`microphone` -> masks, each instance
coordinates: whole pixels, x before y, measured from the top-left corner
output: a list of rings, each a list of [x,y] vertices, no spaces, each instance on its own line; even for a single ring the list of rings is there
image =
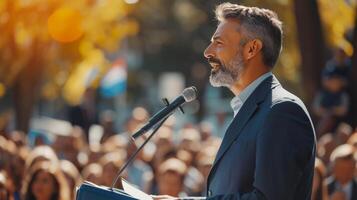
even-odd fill
[[[172,114],[176,109],[182,105],[187,102],[191,102],[197,98],[197,89],[193,86],[192,86],[183,90],[182,94],[178,97],[171,103],[169,105],[162,109],[151,118],[149,120],[143,127],[132,136],[135,139],[142,135],[148,131],[161,121]]]

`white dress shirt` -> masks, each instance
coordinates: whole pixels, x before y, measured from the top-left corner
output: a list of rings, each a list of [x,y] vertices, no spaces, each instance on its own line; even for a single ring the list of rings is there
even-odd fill
[[[243,91],[232,99],[230,104],[234,112],[234,118],[236,115],[239,111],[248,98],[260,84],[261,83],[267,78],[271,76],[272,76],[272,72],[268,72],[262,75],[251,83],[245,88],[244,87]]]

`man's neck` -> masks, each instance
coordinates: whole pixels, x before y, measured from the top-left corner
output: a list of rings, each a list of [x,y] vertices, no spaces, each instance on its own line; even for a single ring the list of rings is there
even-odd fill
[[[352,180],[345,180],[343,181],[338,181],[339,184],[343,187],[344,187],[352,182]]]
[[[230,89],[234,94],[236,96],[237,96],[248,86],[254,81],[264,74],[270,71],[267,67],[258,67],[254,69],[253,67],[249,67],[251,68],[246,68],[239,77],[238,81],[231,86]],[[248,70],[251,69],[253,70]]]

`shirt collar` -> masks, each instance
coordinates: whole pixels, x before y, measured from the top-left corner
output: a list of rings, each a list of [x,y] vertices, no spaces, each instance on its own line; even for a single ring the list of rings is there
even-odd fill
[[[345,193],[347,198],[345,199],[351,199],[353,186],[353,182],[351,180],[350,182],[346,184],[343,186],[342,185],[338,183],[338,185],[339,189],[340,189]]]
[[[234,112],[234,116],[235,116],[246,101],[248,98],[254,91],[258,86],[261,83],[267,78],[271,76],[272,76],[272,72],[268,72],[262,75],[247,86],[241,93],[234,97],[231,101],[231,106]]]

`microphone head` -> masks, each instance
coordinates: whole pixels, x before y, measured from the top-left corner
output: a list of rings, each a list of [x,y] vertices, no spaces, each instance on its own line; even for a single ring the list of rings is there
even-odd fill
[[[192,87],[185,88],[182,93],[182,95],[186,102],[190,102],[196,99],[197,97],[197,90],[194,86],[190,86]]]

